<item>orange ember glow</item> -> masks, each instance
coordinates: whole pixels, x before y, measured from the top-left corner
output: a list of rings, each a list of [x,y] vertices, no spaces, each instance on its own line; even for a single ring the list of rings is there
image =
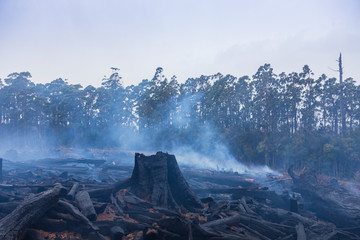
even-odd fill
[[[67,231],[61,232],[52,233],[40,230],[37,230],[37,232],[39,232],[41,236],[48,240],[58,240],[62,239],[66,240],[71,239],[76,239],[83,240],[83,239],[79,233],[71,232]]]
[[[108,204],[105,209],[104,212],[101,213],[97,215],[97,217],[96,221],[114,221],[115,218],[119,218],[120,217],[116,215],[116,211],[113,208],[111,204]]]
[[[254,182],[254,179],[250,178],[245,178],[244,180],[248,182]]]

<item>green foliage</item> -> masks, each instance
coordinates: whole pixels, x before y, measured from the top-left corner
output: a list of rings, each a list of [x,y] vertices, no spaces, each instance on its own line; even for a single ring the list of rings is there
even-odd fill
[[[208,143],[225,142],[231,152],[238,160],[251,164],[265,164],[278,169],[285,169],[292,165],[299,169],[306,166],[315,168],[318,172],[341,177],[351,177],[359,174],[360,160],[360,88],[352,78],[347,78],[341,84],[334,78],[329,78],[324,74],[315,79],[310,67],[305,65],[301,73],[275,74],[269,63],[259,67],[252,78],[218,74],[188,79],[181,85],[174,75],[169,81],[165,76],[163,68],[157,68],[152,80],[143,80],[140,84],[123,87],[118,68],[113,68],[110,77],[104,77],[101,87],[72,85],[60,78],[46,84],[35,84],[30,80],[31,74],[27,72],[13,73],[0,82],[0,129],[4,136],[14,135],[22,139],[13,144],[25,146],[37,141],[52,139],[57,146],[71,146],[106,147],[119,146],[121,139],[125,141],[129,133],[134,134],[142,133],[153,147],[165,146],[169,148],[175,144],[187,144],[198,150],[209,148]],[[345,111],[345,127],[341,122],[341,100]]]

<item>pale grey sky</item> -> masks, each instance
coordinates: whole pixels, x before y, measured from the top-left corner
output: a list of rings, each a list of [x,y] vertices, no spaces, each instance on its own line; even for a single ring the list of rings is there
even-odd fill
[[[317,76],[324,73],[330,76],[338,76],[328,68],[336,69],[339,52],[343,52],[343,58],[345,77],[352,77],[360,83],[360,0],[354,0],[216,0],[150,0],[124,0],[0,0],[0,79],[15,71],[29,71],[33,76],[33,81],[39,83],[49,82],[59,77],[67,78],[70,83],[80,83],[84,86],[91,84],[96,86],[100,85],[102,77],[110,73],[110,67],[119,67],[125,85],[136,84],[146,78],[152,78],[157,66],[162,66],[167,77],[176,75],[181,83],[189,77],[195,77],[202,74],[229,73],[238,76],[254,74],[260,65],[270,62],[276,73],[297,71],[301,71],[303,65],[307,63]]]

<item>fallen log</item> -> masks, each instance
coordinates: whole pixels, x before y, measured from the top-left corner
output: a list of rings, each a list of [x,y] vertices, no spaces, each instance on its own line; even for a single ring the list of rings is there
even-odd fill
[[[355,227],[360,225],[360,198],[352,194],[347,190],[338,186],[327,184],[321,184],[317,181],[317,177],[315,173],[307,168],[299,177],[293,172],[292,166],[288,170],[289,175],[292,177],[294,183],[292,187],[294,191],[301,193],[304,199],[311,203],[306,207],[317,214],[317,216],[323,219],[334,223],[338,227]]]
[[[66,230],[67,230],[67,222],[62,219],[53,219],[45,217],[41,217],[36,223],[31,226],[36,229],[40,229],[49,232],[62,232]]]
[[[304,227],[304,226],[301,222],[297,225],[296,226],[297,240],[305,240],[307,239]]]
[[[94,231],[98,231],[99,229],[91,223],[89,219],[82,214],[76,207],[71,204],[66,202],[62,200],[59,200],[57,205],[60,209],[64,210],[72,215],[81,222],[85,224],[87,226]]]
[[[110,234],[111,240],[113,240],[122,239],[122,238],[124,235],[124,231],[121,227],[117,226],[115,226],[110,229]]]
[[[296,213],[281,209],[277,208],[271,208],[264,204],[256,204],[254,208],[254,211],[264,219],[271,222],[276,223],[283,224],[294,227],[300,222],[305,226],[307,227],[312,225],[315,224],[315,221],[309,218],[304,217]]]
[[[244,224],[240,223],[238,223],[238,225],[244,228],[253,234],[254,234],[262,240],[271,240],[271,239],[267,237],[255,230],[250,228]]]
[[[236,215],[234,216],[233,216],[217,220],[202,224],[200,226],[205,228],[207,229],[216,228],[222,225],[235,225],[239,223],[246,225],[254,231],[258,232],[263,235],[271,239],[275,239],[279,237],[284,237],[285,233],[275,228],[271,227],[269,223],[265,221],[242,215]]]
[[[72,187],[68,193],[66,197],[66,199],[71,200],[73,200],[75,198],[75,194],[76,194],[79,187],[79,183],[77,182],[75,182]]]
[[[12,200],[13,199],[11,195],[10,197],[9,195],[2,192],[0,192],[0,202],[8,202]]]
[[[54,188],[35,195],[30,197],[26,199],[11,213],[2,219],[0,221],[0,240],[16,240],[20,238],[24,233],[27,227],[38,220],[41,217],[52,207],[57,203],[61,194],[64,189],[60,184],[56,184]]]
[[[28,229],[24,235],[23,240],[45,240],[45,238],[41,236],[41,234],[37,231],[33,229]]]
[[[83,190],[83,191],[78,192],[75,196],[75,200],[78,206],[82,213],[83,214],[90,220],[96,220],[97,216],[97,215],[90,197],[88,192]]]
[[[130,179],[125,179],[127,180],[121,180],[108,187],[99,188],[95,189],[88,190],[88,192],[91,198],[96,198],[102,201],[108,201],[110,197],[110,194],[115,193],[121,189],[124,189],[130,186]]]
[[[3,213],[9,214],[10,213],[14,210],[16,209],[16,207],[21,203],[14,201],[10,201],[12,202],[0,203],[0,212]]]

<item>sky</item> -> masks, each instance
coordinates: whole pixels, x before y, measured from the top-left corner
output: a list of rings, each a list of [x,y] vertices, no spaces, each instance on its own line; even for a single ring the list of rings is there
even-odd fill
[[[351,77],[360,83],[360,0],[354,0],[215,0],[141,0],[0,0],[0,78],[4,79],[9,74],[13,72],[29,71],[33,76],[32,81],[39,83],[49,82],[59,77],[67,79],[71,83],[76,84],[100,86],[102,77],[111,75],[110,67],[119,67],[124,85],[138,84],[142,79],[151,79],[157,67],[163,67],[166,78],[177,75],[179,82],[184,82],[187,78],[218,73],[240,76],[247,75],[252,76],[262,64],[270,63],[274,69],[275,73],[301,71],[304,65],[308,64],[317,77],[324,73],[331,77],[338,77],[336,61],[341,51],[343,56],[344,78]]]

